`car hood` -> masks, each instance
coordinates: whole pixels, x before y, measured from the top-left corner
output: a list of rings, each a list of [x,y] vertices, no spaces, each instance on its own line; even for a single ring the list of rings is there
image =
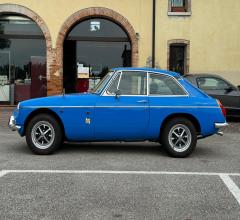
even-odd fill
[[[75,94],[71,94],[45,97],[32,99],[20,102],[20,108],[29,107],[54,107],[73,106],[90,106],[95,105],[96,100],[99,96],[100,95],[89,93],[79,93]]]

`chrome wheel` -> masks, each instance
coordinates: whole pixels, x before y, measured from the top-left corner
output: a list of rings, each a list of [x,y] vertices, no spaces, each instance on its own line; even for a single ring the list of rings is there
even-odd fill
[[[36,147],[43,150],[44,149],[46,149],[50,147],[54,141],[55,137],[55,131],[53,127],[49,122],[45,121],[38,121],[33,127],[31,133],[31,137],[33,142]]]
[[[186,125],[180,124],[175,124],[170,130],[168,136],[168,141],[172,149],[177,152],[183,152],[187,150],[190,146],[192,141],[192,137],[191,133],[189,129]]]

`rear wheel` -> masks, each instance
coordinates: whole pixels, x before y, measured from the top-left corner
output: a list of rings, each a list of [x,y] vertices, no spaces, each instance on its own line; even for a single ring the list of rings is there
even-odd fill
[[[62,130],[60,126],[58,121],[52,116],[48,114],[40,114],[35,116],[29,121],[29,122],[26,129],[26,140],[29,147],[34,153],[39,154],[50,154],[52,153],[61,145],[62,141]]]
[[[168,122],[164,128],[161,140],[163,145],[168,153],[170,155],[174,157],[185,157],[189,155],[193,152],[196,147],[197,139],[196,130],[192,122],[189,120],[185,118],[175,118]]]

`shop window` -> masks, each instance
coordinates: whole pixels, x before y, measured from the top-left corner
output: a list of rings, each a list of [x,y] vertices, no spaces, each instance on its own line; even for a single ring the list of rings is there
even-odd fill
[[[169,0],[169,6],[168,15],[191,15],[191,0]]]
[[[11,14],[4,14],[0,16],[0,103],[13,104],[23,100],[37,97],[46,96],[46,48],[44,35],[36,23],[27,17]]]

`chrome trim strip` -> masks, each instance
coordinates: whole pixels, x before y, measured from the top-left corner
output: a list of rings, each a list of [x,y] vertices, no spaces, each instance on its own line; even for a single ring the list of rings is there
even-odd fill
[[[157,97],[158,98],[162,98],[167,97],[165,98],[174,97],[189,97],[189,95],[185,94],[187,95],[149,95],[149,97],[153,98]]]
[[[240,108],[238,107],[234,107],[224,106],[225,109],[231,109],[236,110],[240,110]]]
[[[143,97],[158,98],[162,98],[167,97],[165,98],[174,97],[190,97],[187,95],[119,95],[122,97]],[[109,95],[105,93],[101,96],[115,97],[114,96],[116,95]]]
[[[147,73],[147,96],[149,96],[149,75],[150,75],[148,71]]]
[[[21,108],[140,108],[144,107],[155,108],[207,108],[205,109],[211,108],[215,109],[216,108],[220,108],[217,106],[147,106],[149,105],[143,106],[132,106],[128,105],[130,106],[24,106]]]

